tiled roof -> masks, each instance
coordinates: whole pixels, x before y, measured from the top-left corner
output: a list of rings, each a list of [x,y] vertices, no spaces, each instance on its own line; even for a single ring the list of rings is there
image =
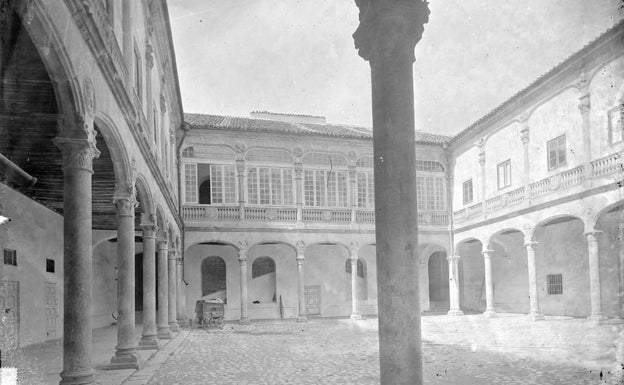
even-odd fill
[[[213,129],[237,131],[277,133],[282,133],[304,135],[329,136],[347,138],[353,138],[372,139],[372,130],[369,128],[344,125],[328,124],[294,123],[271,120],[223,116],[185,113],[185,121],[191,129]],[[416,142],[420,143],[437,144],[443,144],[450,141],[451,137],[423,132],[421,131],[416,131]]]

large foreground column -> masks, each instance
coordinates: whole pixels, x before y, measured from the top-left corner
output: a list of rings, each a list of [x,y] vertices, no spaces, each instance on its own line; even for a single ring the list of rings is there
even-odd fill
[[[484,249],[482,252],[484,259],[484,268],[486,296],[486,309],[484,313],[485,317],[496,317],[496,313],[494,310],[494,293],[492,271],[491,262],[493,250]]]
[[[585,232],[588,244],[589,266],[590,289],[591,309],[590,318],[599,321],[605,318],[602,311],[601,296],[601,288],[600,271],[599,254],[597,236],[602,232],[594,230],[595,231]]]
[[[529,317],[533,320],[542,320],[544,318],[539,309],[539,302],[538,285],[536,264],[535,245],[539,242],[529,241],[525,243],[527,252],[528,279],[529,283],[530,309]]]
[[[304,255],[305,243],[302,241],[298,241],[296,247],[297,245],[297,257],[296,257],[298,269],[298,315],[297,322],[306,322],[307,318],[305,300],[305,287],[304,260],[305,262]]]
[[[353,242],[350,249],[351,277],[351,291],[352,313],[350,317],[353,320],[362,320],[362,316],[359,312],[358,305],[358,285],[357,278],[358,256],[359,243]]]
[[[460,296],[459,277],[458,264],[460,257],[459,255],[451,255],[447,257],[449,268],[449,308],[448,315],[456,316],[464,314],[460,306]]]
[[[93,140],[59,138],[54,139],[54,144],[61,150],[63,159],[64,187],[63,225],[64,239],[64,298],[63,349],[63,368],[60,384],[90,384],[94,382],[94,372],[91,361],[92,348],[91,305],[92,247],[92,205],[91,184],[93,171],[92,161],[100,155]]]
[[[377,261],[380,359],[380,379],[382,385],[419,385],[423,383],[419,287],[417,224],[416,193],[413,68],[415,45],[420,39],[429,15],[427,4],[419,0],[407,1],[366,1],[360,0],[356,2],[360,9],[360,25],[354,34],[355,45],[363,59],[370,61],[372,83],[375,198]]]
[[[159,339],[172,339],[171,332],[169,328],[168,317],[168,246],[165,232],[164,239],[159,239],[157,244],[158,246],[158,255],[157,274],[158,278],[157,289],[158,302],[157,321],[157,334]]]
[[[240,304],[241,308],[240,321],[241,324],[249,324],[248,308],[248,304],[249,300],[248,295],[247,268],[247,243],[244,241],[240,241],[239,244],[240,284]]]
[[[143,318],[143,327],[142,338],[139,344],[139,349],[159,349],[156,326],[156,240],[156,233],[157,229],[155,224],[142,224],[143,236]]]
[[[168,251],[168,321],[169,327],[172,332],[179,332],[179,326],[177,322],[177,298],[176,291],[177,287],[176,280],[177,276],[176,269],[176,251],[177,250],[173,249]]]
[[[139,368],[139,360],[136,354],[137,344],[135,338],[135,247],[134,221],[135,215],[134,209],[136,202],[133,192],[127,196],[114,198],[117,212],[117,264],[118,268],[117,287],[117,304],[118,308],[117,331],[117,343],[115,355],[111,359],[111,368],[120,369]]]
[[[183,260],[180,255],[176,261],[176,271],[177,277],[176,281],[177,287],[176,291],[177,297],[177,318],[179,326],[185,326],[187,323],[187,318],[185,312],[185,292],[186,288],[183,279]]]

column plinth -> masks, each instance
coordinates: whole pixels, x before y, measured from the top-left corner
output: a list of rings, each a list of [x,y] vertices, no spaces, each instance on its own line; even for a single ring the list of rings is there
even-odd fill
[[[597,236],[603,232],[601,231],[594,230],[585,233],[588,245],[589,267],[590,289],[591,308],[590,319],[600,322],[606,318],[602,312],[601,293],[600,265],[598,243]]]
[[[247,263],[247,244],[244,240],[238,243],[239,247],[239,263],[240,285],[240,304],[241,308],[240,317],[240,324],[249,324],[250,320],[248,314],[248,304],[249,300],[248,296]]]
[[[464,314],[460,307],[460,291],[459,283],[458,264],[460,256],[458,255],[453,255],[446,257],[449,264],[449,310],[447,315],[452,316],[458,316]]]
[[[360,24],[353,36],[360,56],[371,63],[375,194],[376,240],[377,254],[384,257],[377,260],[379,325],[380,383],[398,385],[423,385],[421,325],[418,254],[418,230],[416,202],[416,165],[413,74],[414,49],[422,34],[429,15],[427,3],[422,0],[385,2],[355,1],[360,10]]]
[[[117,265],[118,269],[117,286],[118,315],[117,324],[117,337],[118,343],[116,347],[115,355],[111,358],[110,369],[139,369],[141,362],[136,354],[137,344],[135,338],[135,247],[134,221],[135,217],[134,209],[136,205],[134,190],[128,196],[115,198],[115,203],[117,214]]]
[[[177,322],[177,296],[176,291],[177,287],[176,280],[177,276],[176,269],[177,264],[176,261],[176,250],[169,250],[168,255],[168,322],[170,331],[175,332],[180,332],[179,326]]]
[[[529,292],[530,308],[529,319],[535,321],[545,319],[539,308],[539,299],[537,275],[536,262],[535,246],[538,243],[533,241],[529,241],[525,243],[527,253],[527,257],[529,285]]]
[[[143,236],[143,324],[142,338],[139,343],[138,349],[144,350],[149,349],[159,349],[159,345],[157,337],[156,320],[156,233],[157,229],[155,224],[142,224]]]
[[[493,295],[494,297],[493,283],[491,263],[492,255],[494,250],[489,250],[485,249],[482,252],[484,259],[485,280],[486,290],[486,309],[484,313],[483,313],[486,317],[493,318],[497,316],[493,306],[494,304]]]
[[[157,315],[157,335],[159,339],[171,339],[172,335],[169,327],[168,318],[168,245],[166,239],[167,236],[165,232],[164,239],[159,239],[157,243],[158,251],[157,259],[158,257],[157,272],[158,279],[157,290],[158,304]]]
[[[53,142],[61,150],[63,159],[64,190],[63,195],[64,270],[64,289],[63,358],[63,369],[61,373],[61,384],[90,384],[94,382],[94,371],[91,360],[92,349],[91,304],[92,248],[92,161],[100,155],[95,145],[95,141],[86,139],[55,138]]]

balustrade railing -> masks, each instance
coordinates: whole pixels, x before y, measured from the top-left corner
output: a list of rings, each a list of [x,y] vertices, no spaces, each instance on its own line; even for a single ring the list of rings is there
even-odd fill
[[[506,194],[507,198],[507,206],[510,206],[515,205],[521,202],[525,199],[525,187],[522,187],[515,190],[511,191]]]
[[[493,198],[486,200],[486,212],[489,213],[497,210],[503,206],[503,195],[500,195]]]
[[[361,223],[375,224],[375,212],[372,210],[359,210],[357,211],[356,212],[356,222]]]
[[[560,176],[561,187],[564,188],[580,183],[584,180],[584,166],[580,166],[573,169],[562,172]]]
[[[593,177],[602,176],[606,175],[623,170],[624,168],[621,154],[617,153],[608,156],[591,162],[592,169],[592,173]]]
[[[469,219],[478,216],[483,213],[482,212],[482,204],[478,203],[467,208],[466,211],[466,218]]]
[[[529,185],[530,196],[531,198],[540,196],[545,194],[549,192],[550,190],[550,178],[546,178],[534,183],[533,183]]]

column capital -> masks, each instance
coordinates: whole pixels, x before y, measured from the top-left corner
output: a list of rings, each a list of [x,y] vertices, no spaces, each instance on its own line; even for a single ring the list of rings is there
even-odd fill
[[[304,241],[303,240],[299,240],[296,244],[296,249],[298,257],[300,254],[302,258],[303,258],[306,245]]]
[[[158,229],[157,225],[154,223],[142,223],[140,226],[143,232],[143,238],[148,238],[155,239],[156,237],[156,233]]]
[[[168,260],[174,260],[174,262],[177,258],[176,259],[176,254],[177,254],[175,249],[169,249],[168,252]]]
[[[589,111],[591,106],[590,95],[591,94],[587,93],[585,94],[579,98],[579,102],[578,106],[579,110],[582,115],[587,114]]]
[[[297,264],[299,265],[303,265],[305,260],[305,258],[303,254],[298,254],[296,258]]]
[[[236,168],[239,175],[240,176],[245,176],[245,163],[244,159],[240,159],[236,160]]]
[[[450,255],[446,257],[447,261],[454,263],[459,261],[461,258],[461,256],[456,254],[452,255]]]
[[[358,254],[360,247],[359,242],[355,241],[352,241],[349,247],[350,255],[350,256],[352,259],[356,259],[358,258]]]
[[[373,63],[379,59],[391,59],[396,60],[397,56],[402,57],[411,61],[415,61],[414,52],[415,46],[421,38],[424,31],[424,26],[428,21],[430,12],[426,1],[417,0],[411,1],[389,1],[381,2],[369,0],[355,0],[358,7],[360,24],[353,35],[355,46],[362,58]]]
[[[242,263],[247,261],[247,253],[248,243],[244,240],[242,240],[238,242],[237,247],[238,245],[239,261]]]
[[[294,164],[295,174],[295,178],[297,179],[301,179],[302,177],[302,172],[303,170],[302,163],[298,162]]]
[[[349,166],[348,167],[348,171],[350,179],[350,180],[352,183],[356,183],[356,166],[352,165],[351,165]]]
[[[478,161],[481,167],[483,167],[485,164],[486,160],[485,151],[482,149],[478,154]]]
[[[538,244],[540,243],[536,241],[528,240],[530,241],[525,241],[524,244],[527,248],[532,248]]]
[[[494,250],[490,249],[484,249],[480,252],[482,253],[484,257],[489,258],[491,258],[493,253],[494,253]]]
[[[524,122],[521,129],[520,133],[520,137],[522,144],[527,144],[529,141],[530,128],[528,124],[528,122]]]
[[[57,146],[62,153],[63,157],[63,170],[66,171],[70,169],[81,169],[93,173],[93,160],[99,157],[100,152],[96,147],[95,140],[87,139],[78,139],[62,137],[57,137],[53,139],[53,143]]]
[[[135,215],[134,210],[137,204],[136,198],[132,194],[127,196],[119,196],[113,198],[114,204],[116,208],[116,212],[118,217],[134,217]]]
[[[158,238],[157,241],[157,245],[159,250],[167,250],[168,248],[168,240],[166,239]]]
[[[603,231],[593,229],[585,232],[584,233],[584,234],[587,238],[588,241],[592,241],[594,242],[598,240],[596,239],[599,235],[603,233]]]

